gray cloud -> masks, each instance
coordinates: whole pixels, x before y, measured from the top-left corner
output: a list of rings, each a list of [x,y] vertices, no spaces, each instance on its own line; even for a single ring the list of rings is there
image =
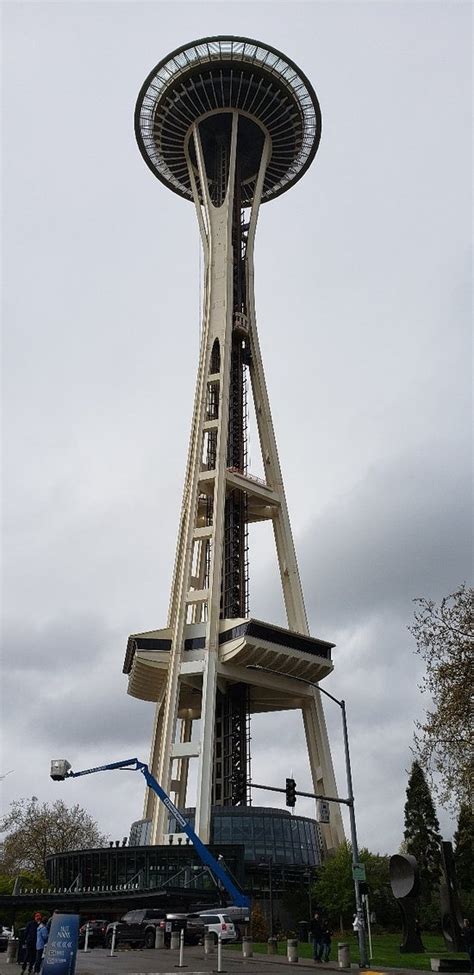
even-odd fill
[[[59,791],[48,779],[50,753],[65,749],[77,768],[148,751],[153,708],[127,697],[121,669],[127,635],[165,623],[192,406],[199,334],[199,240],[194,210],[158,185],[140,159],[131,129],[135,95],[153,63],[188,38],[214,32],[247,33],[246,5],[216,4],[166,5],[142,3],[60,4],[38,3],[5,7],[5,224],[4,527],[2,543],[8,616],[3,649],[4,761],[16,771],[4,781],[5,804],[21,793],[56,799]],[[467,439],[470,427],[469,148],[470,52],[467,5],[296,4],[275,3],[270,24],[267,3],[252,4],[253,34],[284,50],[307,72],[321,99],[325,130],[315,163],[294,190],[261,210],[256,247],[257,312],[270,396],[312,631],[335,641],[335,669],[326,686],[347,699],[361,842],[390,851],[399,843],[413,719],[423,706],[417,687],[420,670],[407,629],[414,595],[448,592],[469,574]],[[280,784],[291,767],[299,783],[310,784],[301,717],[260,716],[252,721],[254,776]],[[114,775],[70,782],[61,796],[85,805],[113,835],[123,835],[141,811],[142,781]],[[270,527],[251,529],[251,604],[254,615],[284,623]],[[340,790],[344,783],[339,713],[329,706],[326,711]],[[249,454],[258,473],[258,441],[253,427]],[[32,90],[43,111],[30,112]]]
[[[131,741],[142,738],[151,719],[151,707],[126,696],[126,679],[117,665],[118,650],[118,636],[98,618],[73,617],[30,628],[25,623],[11,624],[4,630],[4,644],[10,661],[2,683],[3,713],[7,728],[11,728],[15,737],[19,734],[16,723],[18,690],[28,704],[21,721],[21,736],[30,736],[40,727],[43,748],[57,745],[69,749],[93,745],[99,741],[103,745],[127,750]],[[123,645],[122,658],[125,651],[125,639]]]
[[[332,655],[336,669],[323,685],[336,696],[347,701],[360,839],[368,847],[394,852],[401,842],[407,771],[411,764],[414,723],[429,703],[418,691],[423,666],[414,653],[414,642],[407,628],[413,616],[413,599],[420,594],[434,599],[455,589],[470,574],[471,550],[468,457],[454,444],[425,445],[416,452],[400,452],[393,458],[368,470],[365,477],[345,496],[337,496],[297,540],[311,632],[337,643]],[[301,718],[289,713],[281,718],[262,716],[253,720],[254,745],[268,736],[270,742],[257,752],[253,768],[280,786],[292,767],[304,792],[311,789]],[[337,707],[324,703],[340,795],[346,792],[340,717]],[[275,581],[269,586],[268,574],[262,573],[255,599],[263,617],[270,619],[282,611]],[[441,823],[449,836],[453,830],[449,816],[441,811]],[[311,802],[303,802],[299,807],[311,815]],[[278,728],[278,738],[270,741]]]
[[[369,469],[364,479],[344,496],[340,496],[306,531],[301,548],[302,577],[310,579],[308,610],[311,618],[331,619],[338,626],[371,617],[386,609],[395,610],[410,616],[410,600],[422,594],[434,598],[451,591],[470,575],[472,565],[471,506],[469,455],[461,446],[445,443],[426,443],[414,452],[397,451],[390,461]]]
[[[6,622],[3,629],[3,645],[8,657],[8,667],[7,680],[10,675],[17,677],[17,671],[27,671],[22,677],[33,681],[37,679],[37,671],[48,672],[58,660],[66,658],[68,663],[68,671],[78,676],[75,671],[95,672],[103,664],[112,634],[98,617],[77,617],[71,616],[66,619],[56,620],[35,626],[20,619]]]

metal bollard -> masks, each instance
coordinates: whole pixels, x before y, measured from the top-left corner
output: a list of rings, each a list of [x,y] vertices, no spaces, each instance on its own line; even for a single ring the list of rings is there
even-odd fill
[[[214,954],[214,937],[212,933],[206,932],[204,936],[204,955]]]
[[[339,968],[351,968],[350,955],[350,948],[348,943],[338,943],[338,964]]]
[[[273,937],[269,937],[267,943],[267,954],[272,955],[278,954],[277,953],[277,939]]]
[[[298,941],[295,939],[287,939],[287,958],[289,963],[298,963]]]
[[[6,958],[5,960],[7,964],[16,962],[17,958],[18,951],[19,939],[12,937],[8,939]]]
[[[85,938],[84,947],[83,951],[86,952],[90,952],[90,950],[88,947],[90,926],[88,921],[86,925]]]
[[[185,968],[188,966],[184,964],[184,943],[185,933],[184,928],[180,930],[179,951],[179,963],[174,967],[181,968]]]
[[[155,949],[160,949],[164,948],[165,939],[165,935],[164,930],[158,924],[155,930]]]
[[[110,957],[116,957],[115,947],[116,941],[116,932],[117,926],[116,921],[113,925],[112,934],[112,938],[110,954],[109,958]]]
[[[242,953],[244,958],[249,958],[253,956],[253,945],[251,937],[243,936],[242,941]]]
[[[173,950],[178,950],[180,945],[180,931],[171,931],[170,948]]]
[[[217,948],[217,967],[216,972],[219,973],[225,972],[222,966],[222,937],[220,931],[218,935]]]

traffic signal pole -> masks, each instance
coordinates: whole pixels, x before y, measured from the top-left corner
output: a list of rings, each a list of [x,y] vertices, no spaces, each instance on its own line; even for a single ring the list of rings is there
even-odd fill
[[[348,799],[320,795],[299,791],[292,786],[290,792],[292,797],[300,796],[342,804],[348,806],[350,826],[352,857],[352,867],[356,909],[356,914],[358,921],[359,967],[367,967],[369,963],[367,949],[363,906],[358,872],[360,867],[355,814],[353,788],[345,701],[338,699],[317,684],[292,674],[292,680],[297,680],[313,687],[329,698],[341,708],[347,787]],[[251,787],[284,793],[288,798],[288,782],[295,783],[292,779],[287,779],[286,789],[258,785],[252,782]],[[259,665],[249,665],[248,669],[267,670],[272,673],[279,674],[279,672]],[[283,674],[279,676],[287,676]]]
[[[306,797],[318,800],[323,800],[349,806],[350,804],[350,800],[337,797],[330,797],[325,795],[315,794],[311,792],[304,792],[304,791],[294,789],[294,796]],[[287,795],[287,788],[281,788],[254,783],[249,783],[249,787],[261,790],[270,791],[284,794]],[[287,806],[291,804],[287,802]]]
[[[361,967],[366,967],[368,963],[367,946],[366,942],[364,914],[360,888],[360,882],[356,872],[359,865],[359,856],[355,816],[353,788],[348,736],[345,702],[341,700],[338,704],[341,708],[345,756],[348,799],[351,839],[353,875],[355,898],[358,923],[358,934],[360,963]]]

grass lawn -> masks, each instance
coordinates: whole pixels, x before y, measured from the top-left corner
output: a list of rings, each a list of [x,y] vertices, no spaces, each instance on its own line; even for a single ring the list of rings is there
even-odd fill
[[[371,967],[376,969],[378,965],[383,967],[404,968],[410,968],[422,970],[431,970],[430,958],[446,955],[467,961],[467,954],[455,954],[447,951],[443,940],[440,935],[426,933],[421,936],[426,949],[425,954],[400,954],[399,947],[402,938],[397,934],[372,934],[372,938],[373,956],[371,962]],[[358,960],[358,947],[353,932],[344,936],[338,934],[333,936],[332,947],[330,961],[337,961],[337,942],[349,943],[352,963]],[[312,957],[312,945],[299,941],[298,952],[301,958]],[[253,949],[255,953],[266,953],[267,949],[266,943],[254,943]],[[286,954],[286,941],[278,942],[278,954]]]

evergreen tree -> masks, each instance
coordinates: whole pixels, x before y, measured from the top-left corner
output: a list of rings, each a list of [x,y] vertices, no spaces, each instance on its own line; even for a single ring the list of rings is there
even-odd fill
[[[439,831],[439,825],[430,791],[423,771],[418,762],[414,761],[411,770],[406,793],[404,837],[406,852],[416,858],[419,867],[422,898],[425,904],[429,901],[431,892],[438,885],[440,876],[440,847],[441,837]]]
[[[457,829],[454,835],[454,854],[458,884],[461,891],[467,894],[473,893],[474,889],[474,815],[470,806],[466,805],[462,805],[459,812]]]

